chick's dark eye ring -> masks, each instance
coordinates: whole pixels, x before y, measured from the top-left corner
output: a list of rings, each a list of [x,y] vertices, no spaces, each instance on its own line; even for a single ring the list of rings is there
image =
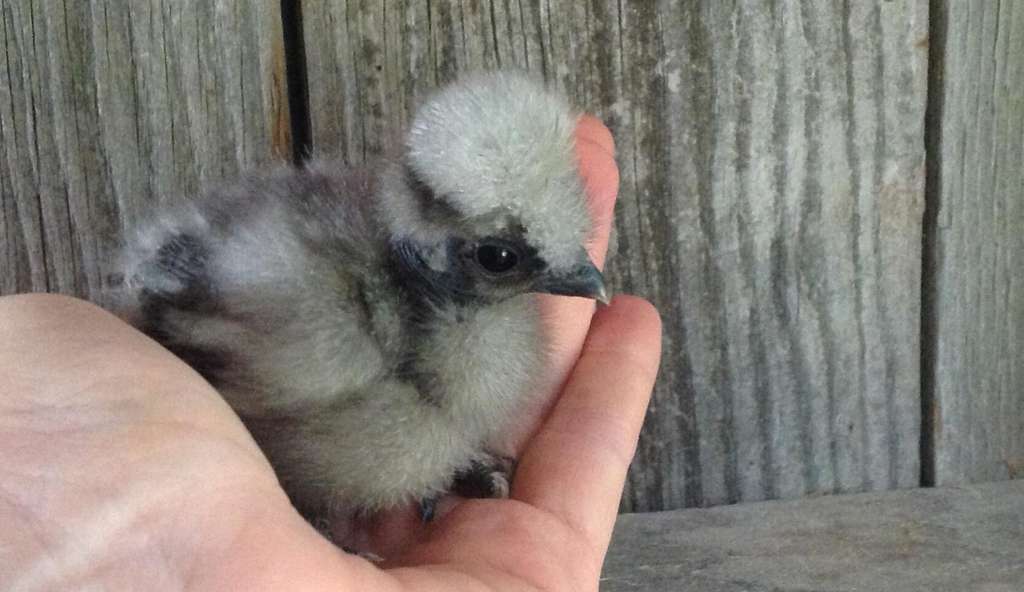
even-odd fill
[[[517,249],[503,242],[493,241],[489,241],[478,244],[474,251],[474,259],[481,268],[490,273],[499,274],[508,272],[516,268],[522,259]]]

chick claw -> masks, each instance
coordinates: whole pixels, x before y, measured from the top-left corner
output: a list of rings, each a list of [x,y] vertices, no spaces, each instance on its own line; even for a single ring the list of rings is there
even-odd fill
[[[422,498],[419,502],[419,512],[421,521],[425,524],[431,522],[434,518],[436,514],[436,509],[440,496],[435,495],[427,498]]]
[[[511,477],[514,469],[514,459],[508,457],[494,456],[486,459],[473,461],[469,467],[457,473],[453,487],[454,492],[464,497],[473,498],[491,498],[496,499],[507,498],[509,494]]]
[[[466,468],[456,473],[452,487],[453,493],[466,498],[483,499],[503,499],[509,496],[511,478],[515,463],[513,458],[500,456],[495,456],[480,460],[475,460]],[[437,505],[441,496],[426,497],[419,500],[419,514],[423,523],[429,523],[435,518]]]

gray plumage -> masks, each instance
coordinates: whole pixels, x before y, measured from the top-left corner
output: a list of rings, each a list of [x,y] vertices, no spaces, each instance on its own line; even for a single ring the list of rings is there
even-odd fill
[[[418,110],[401,156],[364,170],[325,160],[247,177],[157,216],[128,248],[124,268],[126,317],[202,373],[237,411],[264,450],[293,501],[309,515],[381,509],[436,496],[451,487],[456,475],[471,478],[499,466],[492,445],[526,405],[545,363],[545,342],[533,293],[542,292],[604,298],[603,281],[582,248],[591,224],[572,148],[576,116],[563,98],[524,74],[504,72],[471,76],[437,92]]]

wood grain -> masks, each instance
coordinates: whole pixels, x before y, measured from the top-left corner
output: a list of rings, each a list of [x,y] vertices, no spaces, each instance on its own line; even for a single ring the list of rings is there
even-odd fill
[[[927,310],[931,328],[925,341],[933,361],[925,366],[935,394],[931,409],[935,452],[935,480],[941,484],[1004,479],[1019,475],[1024,457],[1024,90],[1024,0],[978,3],[940,1],[935,23],[934,75],[934,106],[929,115],[931,168],[929,255],[934,271],[926,280],[931,296]]]
[[[831,592],[874,591],[897,592],[1018,592],[1024,579],[1024,567],[1019,550],[1024,544],[1024,526],[1019,508],[1024,507],[1024,481],[962,487],[833,496],[793,501],[619,516],[601,579],[601,592]]]
[[[639,511],[800,496],[809,493],[871,490],[915,486],[919,476],[919,332],[928,10],[926,0],[851,2],[556,2],[548,0],[475,0],[416,3],[327,0],[305,4],[311,111],[316,148],[356,162],[395,148],[418,99],[428,90],[466,70],[515,66],[539,72],[609,124],[617,139],[622,185],[616,223],[617,245],[610,272],[618,290],[642,294],[656,303],[666,323],[663,370],[622,507]]]
[[[110,0],[94,2],[28,0],[1,4],[2,28],[0,40],[0,142],[0,288],[1,292],[45,291],[69,293],[101,301],[113,254],[125,231],[155,202],[197,192],[202,185],[279,155],[288,156],[290,148],[278,2],[271,0],[228,1]]]

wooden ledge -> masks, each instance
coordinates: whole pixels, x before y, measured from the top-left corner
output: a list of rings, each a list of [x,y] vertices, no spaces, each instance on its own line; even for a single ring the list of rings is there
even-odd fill
[[[835,496],[658,513],[624,515],[619,518],[601,582],[601,591],[747,592],[1024,592],[1024,480],[953,488],[907,490],[891,492]]]

